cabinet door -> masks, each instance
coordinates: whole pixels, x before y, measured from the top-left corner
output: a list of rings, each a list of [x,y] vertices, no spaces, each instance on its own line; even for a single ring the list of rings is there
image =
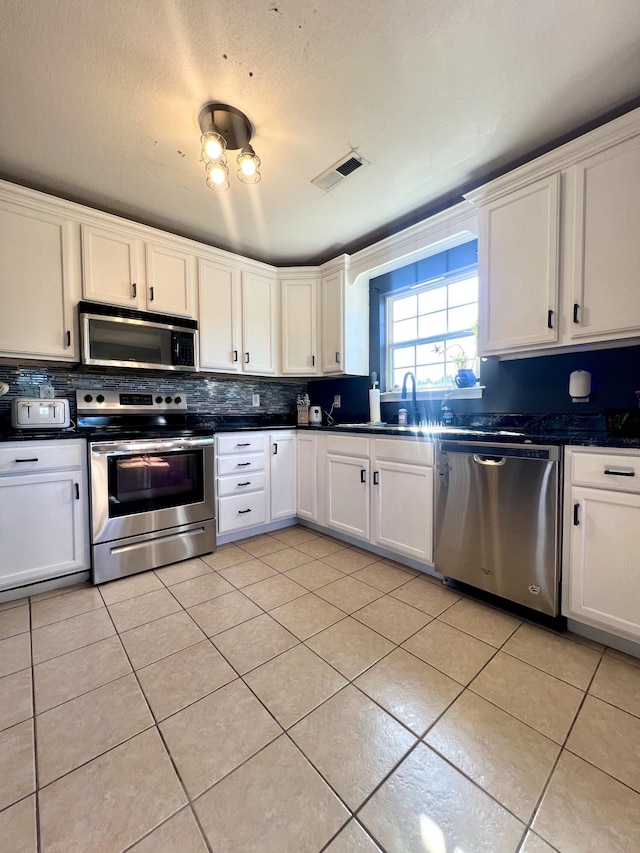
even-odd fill
[[[276,278],[254,272],[242,271],[241,275],[242,285],[242,337],[243,341],[242,354],[243,358],[242,367],[245,372],[251,374],[275,374],[276,370],[277,301]]]
[[[322,296],[322,373],[329,374],[343,373],[344,369],[344,272],[340,271],[333,274],[323,277],[321,282]]]
[[[82,470],[72,472],[57,472],[3,477],[0,481],[0,590],[87,569],[84,517],[84,494],[85,486]]]
[[[370,527],[369,460],[327,454],[327,522],[328,526],[369,541]]]
[[[296,516],[296,437],[295,433],[278,432],[270,435],[270,474],[271,520],[290,518]]]
[[[200,351],[200,368],[235,373],[241,370],[241,299],[239,273],[236,268],[201,259],[198,264]]]
[[[312,521],[318,521],[317,446],[316,436],[298,432],[297,439],[297,515]]]
[[[72,255],[77,248],[72,223],[54,214],[50,214],[9,202],[0,202],[0,351],[2,355],[77,361],[78,354],[73,316],[73,297],[78,295],[78,268]]]
[[[373,543],[424,562],[432,563],[433,535],[433,469],[429,467],[414,466],[376,460],[372,473]]]
[[[318,373],[317,342],[317,281],[313,279],[281,281],[281,345],[282,349],[281,374],[313,376]]]
[[[558,337],[559,221],[559,188],[560,176],[556,174],[487,205],[480,210],[479,269],[480,290],[479,305],[479,348],[481,356],[554,343]]]
[[[132,308],[145,307],[144,292],[144,283],[141,279],[142,272],[138,257],[138,244],[135,238],[122,231],[94,226],[81,225],[82,241],[83,294],[86,299],[112,304],[122,305]]]
[[[194,256],[160,244],[146,243],[147,310],[182,316],[195,317],[195,289]]]
[[[570,569],[568,609],[562,608],[566,615],[638,639],[640,635],[640,573],[638,569],[638,555],[640,551],[640,496],[603,490],[573,487],[571,491],[572,511],[570,534]]]
[[[640,334],[640,185],[640,138],[635,138],[593,156],[574,167],[575,186],[574,269],[571,337],[625,337]]]

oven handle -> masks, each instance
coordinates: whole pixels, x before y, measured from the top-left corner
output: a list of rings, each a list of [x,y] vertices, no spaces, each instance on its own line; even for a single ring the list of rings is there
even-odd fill
[[[189,450],[204,447],[212,447],[214,443],[213,437],[199,437],[197,438],[165,439],[158,441],[135,441],[127,443],[122,442],[90,443],[90,452],[95,455],[103,455],[120,456],[151,452],[158,453],[182,450]]]

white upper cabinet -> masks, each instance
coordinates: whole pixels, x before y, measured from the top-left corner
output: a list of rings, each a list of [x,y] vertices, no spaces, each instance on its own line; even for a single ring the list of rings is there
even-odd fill
[[[86,299],[143,310],[189,317],[195,316],[195,260],[194,256],[167,243],[140,241],[138,234],[119,227],[100,226],[84,224],[81,228],[82,237],[83,293]]]
[[[481,209],[479,227],[479,259],[480,297],[479,338],[480,352],[485,355],[558,341],[559,224],[559,194],[560,176],[555,174],[488,204]]]
[[[347,255],[320,267],[321,279],[321,302],[322,314],[320,323],[322,338],[322,373],[329,375],[336,374],[369,375],[369,288],[367,280],[362,279],[355,283],[349,282],[349,268]]]
[[[575,167],[575,230],[573,288],[570,333],[574,339],[595,336],[636,337],[640,332],[640,137],[635,137],[578,163]]]
[[[180,251],[176,248],[154,243],[146,243],[146,306],[148,310],[181,316],[191,317],[195,316],[195,257],[189,253]]]
[[[241,271],[242,311],[242,368],[247,373],[262,375],[274,375],[277,370],[277,336],[278,332],[277,311],[277,283],[275,274],[269,275],[246,270]]]
[[[307,276],[298,278],[280,278],[281,336],[281,374],[288,375],[313,376],[319,373],[319,359],[317,350],[318,330],[318,314],[317,310],[318,288],[318,280]]]
[[[635,110],[465,195],[478,206],[480,223],[479,244],[480,285],[479,346],[481,355],[509,355],[589,344],[622,345],[631,338],[640,339],[640,110]]]
[[[275,274],[257,272],[215,260],[201,258],[198,263],[199,320],[200,336],[200,367],[205,370],[256,375],[272,375],[276,373],[277,359],[277,285]]]
[[[24,204],[0,190],[0,356],[78,361],[76,325],[73,316],[73,306],[80,295],[80,274],[78,261],[77,226],[70,219],[52,209],[48,211],[42,204],[31,204],[26,190]]]
[[[232,373],[240,372],[242,364],[240,358],[242,329],[241,314],[240,273],[238,268],[215,261],[200,259],[198,265],[199,324],[200,330],[200,368]]]
[[[138,307],[138,292],[142,293],[144,289],[138,255],[137,240],[126,232],[90,225],[81,225],[82,245],[83,294],[86,299],[134,308]]]

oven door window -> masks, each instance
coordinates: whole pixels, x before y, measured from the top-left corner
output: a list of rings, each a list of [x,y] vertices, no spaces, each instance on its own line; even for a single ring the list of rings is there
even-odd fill
[[[108,457],[109,518],[176,507],[202,502],[204,498],[204,462],[202,449],[150,454],[136,454]]]

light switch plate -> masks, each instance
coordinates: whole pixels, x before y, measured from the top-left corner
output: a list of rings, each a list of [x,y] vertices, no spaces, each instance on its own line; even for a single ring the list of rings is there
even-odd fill
[[[341,395],[337,394],[338,395],[334,395],[333,402],[334,409],[335,408],[340,408],[341,406]]]
[[[258,394],[253,394],[252,397],[252,406],[255,407],[259,407],[260,405],[260,395]]]

